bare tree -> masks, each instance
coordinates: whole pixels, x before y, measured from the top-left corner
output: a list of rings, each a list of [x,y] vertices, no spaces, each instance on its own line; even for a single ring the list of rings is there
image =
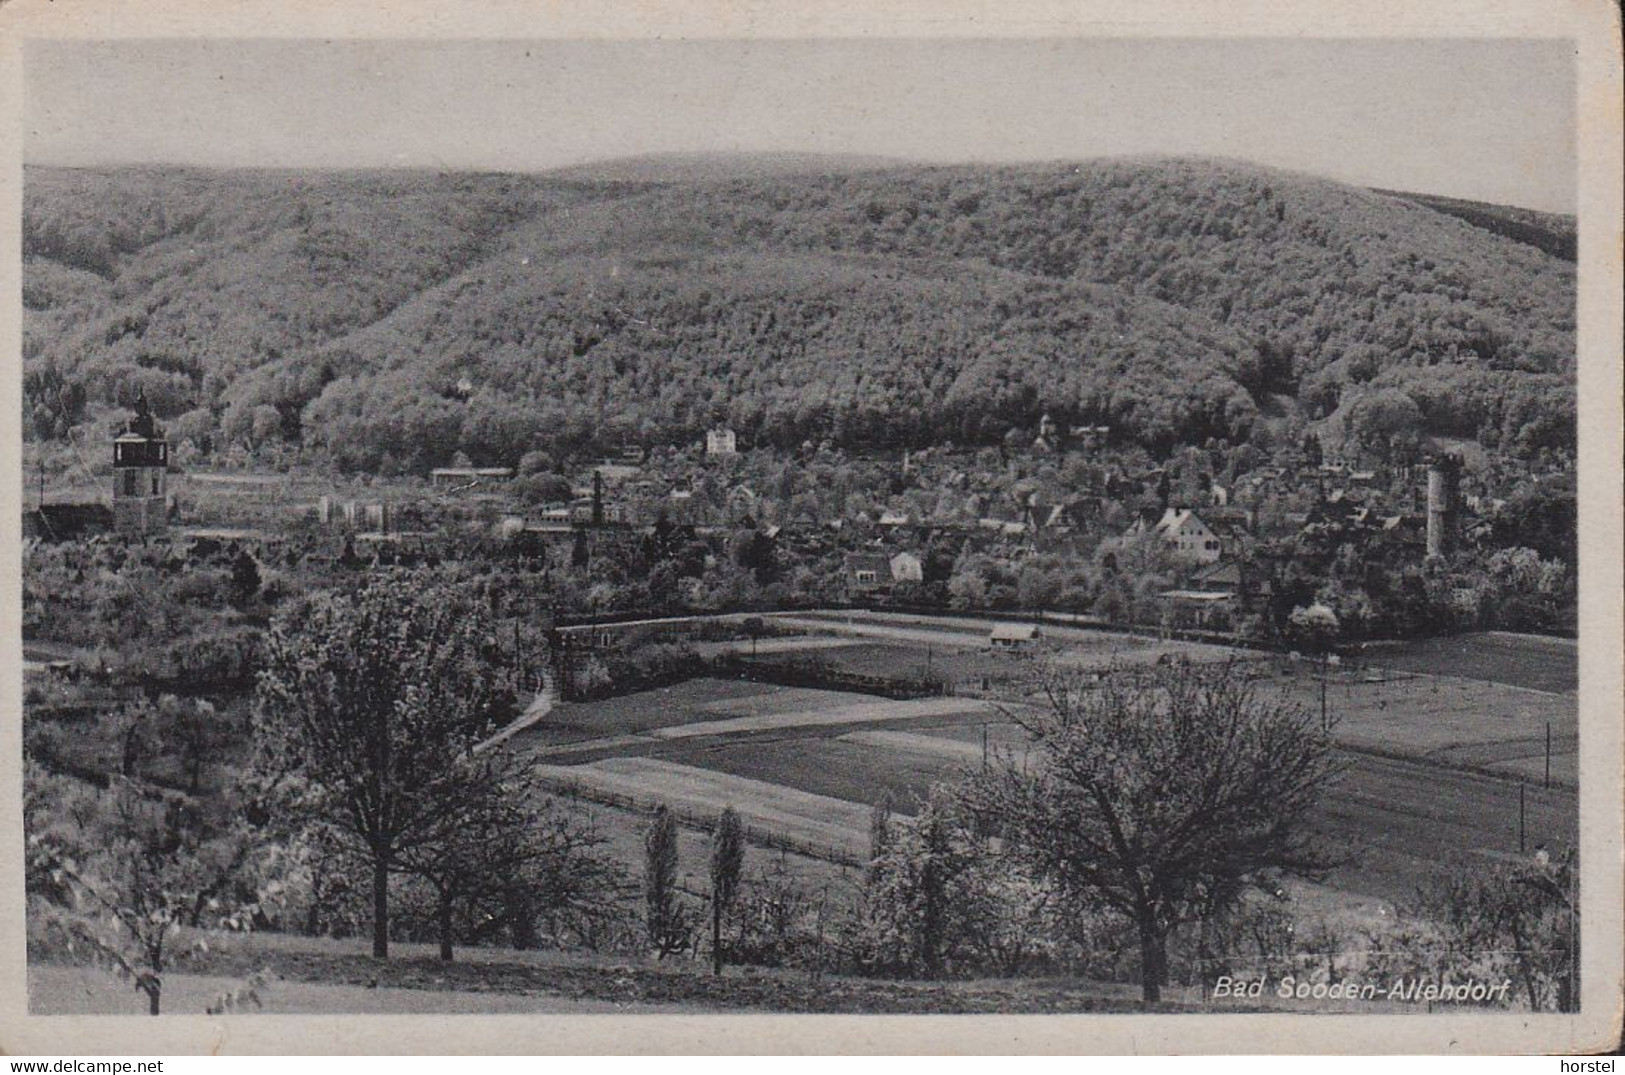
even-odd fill
[[[505,755],[494,752],[465,761],[469,771],[455,835],[450,838],[415,842],[399,850],[397,869],[425,881],[435,891],[435,918],[440,960],[448,962],[454,959],[455,917],[459,906],[501,893],[520,878],[533,857],[541,853],[539,845],[527,839],[529,818],[523,793],[514,780],[515,774]]]
[[[1138,930],[1143,1000],[1157,1003],[1166,977],[1168,938],[1177,928],[1235,902],[1250,886],[1268,886],[1280,873],[1315,877],[1332,864],[1310,841],[1304,819],[1338,769],[1329,735],[1298,706],[1258,696],[1238,663],[1204,667],[1182,662],[1147,671],[1116,669],[1095,684],[1073,674],[1051,673],[1046,684],[1049,706],[1041,711],[1011,713],[1039,748],[1026,763],[1003,758],[973,784],[972,799],[984,822],[1003,837],[1007,852],[1054,885],[1060,897],[1082,912],[1104,908],[1124,916]]]

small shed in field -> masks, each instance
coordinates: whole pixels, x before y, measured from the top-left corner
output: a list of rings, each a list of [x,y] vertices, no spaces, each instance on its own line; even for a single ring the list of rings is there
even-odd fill
[[[999,623],[992,628],[989,638],[990,645],[995,649],[1022,649],[1031,647],[1040,637],[1040,630],[1036,624]]]

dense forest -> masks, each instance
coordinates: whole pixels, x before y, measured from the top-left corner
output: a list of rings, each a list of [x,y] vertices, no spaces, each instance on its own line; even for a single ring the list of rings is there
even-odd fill
[[[1153,159],[1003,167],[865,166],[678,172],[675,179],[583,171],[536,175],[28,169],[24,218],[25,404],[31,438],[99,437],[112,408],[144,391],[177,440],[204,454],[298,455],[352,469],[416,472],[463,454],[476,463],[511,464],[535,448],[560,453],[691,440],[715,421],[731,422],[745,443],[788,447],[825,439],[849,447],[993,443],[1050,411],[1059,421],[1110,423],[1114,437],[1163,454],[1183,443],[1241,439],[1282,408],[1335,426],[1363,400],[1409,398],[1432,435],[1475,439],[1510,456],[1574,447],[1575,265],[1491,219],[1561,230],[1561,221],[1447,206],[1229,161]]]

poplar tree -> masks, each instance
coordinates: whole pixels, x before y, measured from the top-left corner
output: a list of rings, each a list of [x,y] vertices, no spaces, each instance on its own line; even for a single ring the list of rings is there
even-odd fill
[[[724,963],[723,934],[724,919],[737,899],[744,858],[745,848],[743,825],[737,812],[730,805],[721,813],[714,832],[710,866],[711,882],[712,939],[713,973],[720,976]]]
[[[667,807],[661,804],[657,809],[645,839],[645,887],[646,923],[649,940],[659,959],[684,949],[690,937],[687,914],[677,894],[678,862],[678,833],[675,819]]]

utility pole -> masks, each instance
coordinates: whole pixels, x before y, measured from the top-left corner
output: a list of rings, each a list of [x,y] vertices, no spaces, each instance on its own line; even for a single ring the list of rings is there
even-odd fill
[[[1546,788],[1550,788],[1551,777],[1552,743],[1551,722],[1547,721],[1545,729],[1545,761],[1544,784]]]
[[[1320,708],[1323,732],[1329,732],[1329,722],[1327,696],[1327,691],[1329,672],[1329,651],[1322,654],[1322,673],[1320,679]]]
[[[1525,853],[1526,835],[1526,806],[1525,785],[1524,781],[1520,780],[1519,787],[1519,815],[1518,838],[1518,847],[1520,855]]]

